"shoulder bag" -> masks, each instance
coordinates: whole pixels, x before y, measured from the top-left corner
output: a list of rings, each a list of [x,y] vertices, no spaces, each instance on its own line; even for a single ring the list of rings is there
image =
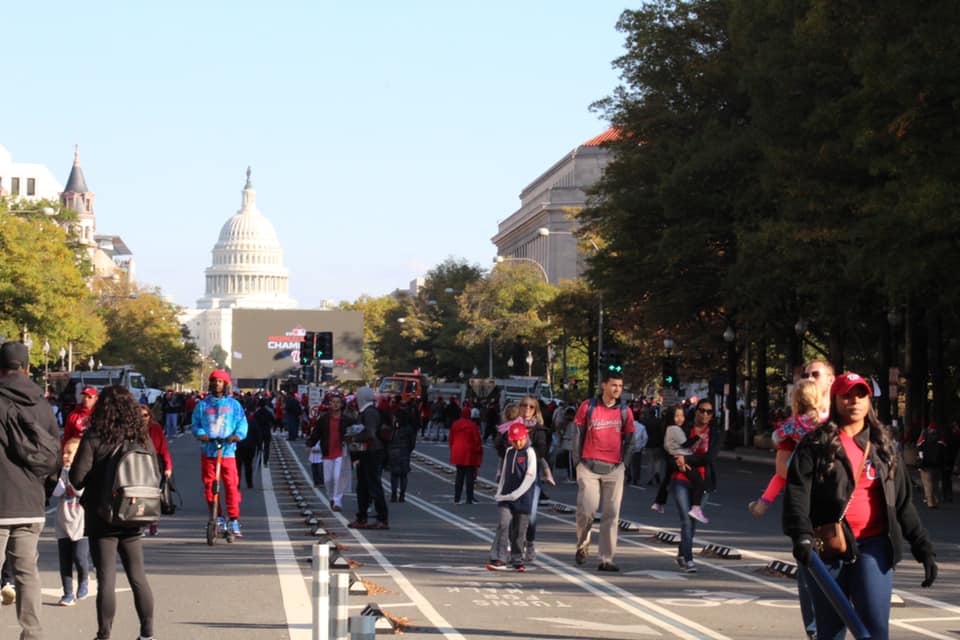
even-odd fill
[[[814,547],[823,561],[829,561],[839,558],[847,553],[847,543],[842,522],[853,498],[856,487],[862,474],[870,452],[871,444],[868,440],[861,463],[855,475],[854,487],[850,497],[839,517],[838,521],[814,527]]]

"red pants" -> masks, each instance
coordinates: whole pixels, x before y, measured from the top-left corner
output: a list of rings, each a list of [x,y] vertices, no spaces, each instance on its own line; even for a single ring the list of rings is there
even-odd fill
[[[241,496],[239,485],[239,479],[235,457],[223,457],[221,463],[221,490],[225,502],[228,519],[239,519]],[[212,485],[215,479],[216,458],[201,456],[201,477],[204,487],[205,496],[209,509],[213,504]]]

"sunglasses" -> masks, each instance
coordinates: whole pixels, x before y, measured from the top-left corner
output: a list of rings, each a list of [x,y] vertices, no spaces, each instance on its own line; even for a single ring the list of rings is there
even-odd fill
[[[822,372],[818,370],[810,372],[804,372],[801,377],[804,379],[814,378],[815,379],[819,379]]]
[[[695,412],[703,414],[711,415],[715,412],[711,409],[698,408]]]
[[[536,409],[537,407],[536,405],[530,404],[521,404],[520,407],[523,408],[527,408]]]

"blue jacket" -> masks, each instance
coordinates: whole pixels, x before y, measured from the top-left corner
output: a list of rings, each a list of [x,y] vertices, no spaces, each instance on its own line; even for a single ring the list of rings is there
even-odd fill
[[[231,397],[226,396],[219,398],[210,394],[196,404],[192,417],[192,432],[197,437],[205,435],[212,439],[219,438],[226,439],[235,435],[241,440],[247,437],[248,425],[245,413],[238,401]],[[215,457],[217,453],[217,445],[213,442],[205,442],[201,444],[201,453],[207,457]],[[235,457],[237,444],[232,442],[223,444],[223,457]]]
[[[529,444],[522,449],[518,450],[512,446],[508,447],[503,461],[498,489],[495,499],[500,507],[509,507],[512,512],[525,513],[531,513],[533,508],[534,488],[538,478],[536,453]]]

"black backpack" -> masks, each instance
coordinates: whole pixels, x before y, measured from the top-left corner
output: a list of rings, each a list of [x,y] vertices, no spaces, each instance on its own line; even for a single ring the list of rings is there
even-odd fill
[[[98,515],[109,525],[126,528],[130,528],[148,525],[158,521],[162,511],[159,467],[155,453],[136,441],[126,441],[117,447],[106,462],[101,498],[98,505]]]
[[[7,419],[5,427],[0,430],[0,443],[8,450],[11,460],[23,466],[40,479],[59,474],[62,462],[61,448],[59,439],[21,411],[19,406],[7,398],[0,398]]]

